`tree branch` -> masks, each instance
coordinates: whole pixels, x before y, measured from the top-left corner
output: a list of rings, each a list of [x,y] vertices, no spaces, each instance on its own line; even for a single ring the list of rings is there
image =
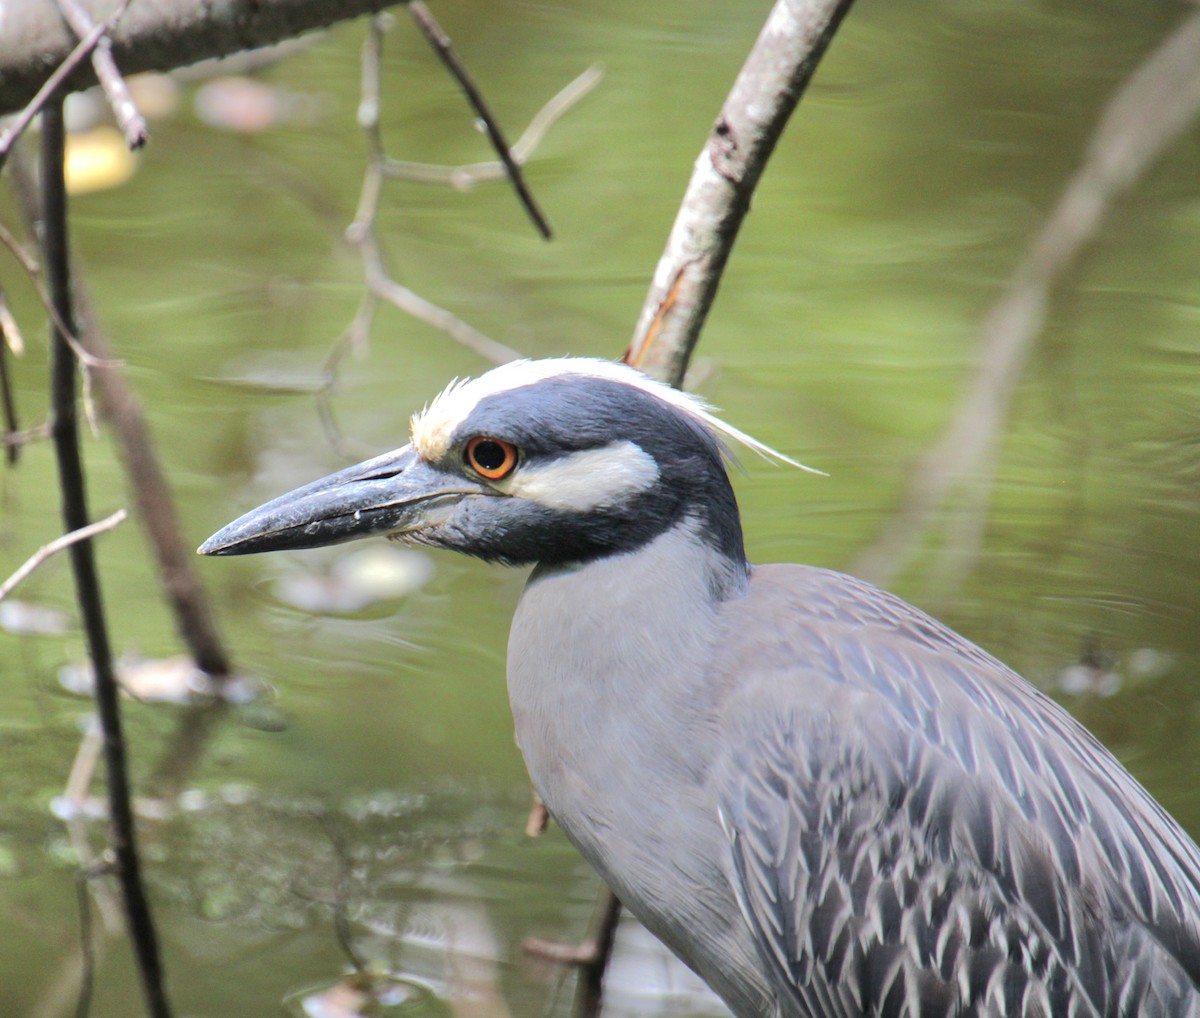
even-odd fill
[[[193,0],[161,0],[133,3],[118,27],[110,35],[112,56],[126,75],[149,70],[168,70],[200,61],[270,44],[397,4],[398,0],[223,0],[219,3],[197,3]],[[10,0],[4,4],[4,27],[0,34],[0,115],[12,112],[27,104],[57,66],[64,62],[78,41],[55,4],[39,0]],[[95,69],[83,62],[66,78],[68,89],[83,89],[96,83]],[[110,0],[80,0],[79,6],[98,25],[106,21],[113,6]]]
[[[873,542],[851,567],[856,574],[885,585],[906,565],[957,485],[972,475],[971,511],[960,521],[961,541],[950,543],[963,554],[953,572],[961,574],[972,558],[983,533],[982,517],[993,480],[997,446],[1016,388],[1049,312],[1054,287],[1097,233],[1113,204],[1200,115],[1200,13],[1193,13],[1130,75],[1105,108],[1080,165],[1010,279],[1006,289],[982,320],[976,368],[965,386],[960,404],[938,440],[920,457],[911,472],[903,504]]]
[[[79,41],[58,66],[51,72],[21,111],[0,135],[0,167],[2,167],[8,154],[23,132],[52,97],[59,95],[59,89],[93,50],[109,27],[106,22],[94,26]],[[113,17],[119,18],[128,0],[124,0]]]
[[[113,428],[139,518],[147,536],[180,633],[197,666],[219,685],[231,676],[232,665],[198,575],[191,547],[182,537],[175,508],[175,501],[157,456],[143,410],[97,318],[77,265],[72,264],[74,323],[64,323],[36,276],[32,279],[53,323],[65,334],[93,380],[100,416]],[[10,167],[19,205],[28,233],[33,236],[44,215],[28,161],[18,152]],[[80,331],[77,339],[71,334],[76,322]]]
[[[77,595],[95,676],[95,697],[104,737],[104,746],[113,850],[131,936],[139,964],[148,1012],[155,1018],[170,1018],[171,1011],[164,987],[157,937],[140,871],[119,700],[100,587],[91,542],[84,539],[69,546]],[[73,319],[67,232],[67,207],[64,168],[65,135],[61,97],[57,97],[44,109],[41,164],[44,260],[51,293],[60,320],[69,325]],[[76,402],[76,358],[63,330],[51,323],[53,435],[63,502],[63,519],[69,532],[88,526],[87,498],[79,447]]]
[[[148,128],[135,103],[112,55],[110,39],[106,33],[98,42],[91,55],[93,68],[130,149],[138,149],[144,145],[148,137]],[[94,28],[92,20],[79,0],[57,0],[64,17],[82,41]]]
[[[626,362],[664,380],[679,384],[718,288],[721,276],[758,182],[775,145],[852,0],[778,0],[728,96],[696,165],[625,358]]]
[[[455,52],[449,37],[434,18],[423,0],[410,0],[409,12],[446,67],[459,84],[480,121],[510,180],[522,204],[544,239],[551,239],[552,229],[545,215],[536,202],[524,178],[520,162],[514,155],[491,109]]]
[[[53,555],[79,541],[86,540],[102,532],[112,529],[127,518],[127,511],[122,509],[104,519],[65,534],[41,547],[32,555],[6,580],[0,584],[0,601],[4,600],[18,584],[28,577],[36,568]]]

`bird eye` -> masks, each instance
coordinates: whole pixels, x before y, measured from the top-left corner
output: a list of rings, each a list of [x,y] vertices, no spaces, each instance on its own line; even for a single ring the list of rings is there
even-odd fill
[[[468,441],[465,452],[465,460],[468,466],[485,478],[492,480],[502,479],[512,472],[517,462],[517,449],[513,444],[499,439],[483,436],[476,436]]]

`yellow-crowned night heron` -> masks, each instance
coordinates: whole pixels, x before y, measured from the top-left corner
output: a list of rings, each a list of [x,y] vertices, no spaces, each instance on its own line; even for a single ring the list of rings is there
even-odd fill
[[[843,574],[799,565],[748,565],[738,512],[723,461],[723,437],[759,445],[713,417],[700,403],[624,367],[597,360],[515,362],[448,389],[412,421],[411,444],[281,496],[210,537],[202,553],[229,554],[311,547],[375,533],[534,568],[512,621],[507,676],[516,732],[534,784],[556,821],[632,912],[716,989],[740,1018],[962,1018],[988,1016],[1195,1018],[1200,1015],[1200,850],[1116,760],[1061,708],[988,654],[899,599]]]

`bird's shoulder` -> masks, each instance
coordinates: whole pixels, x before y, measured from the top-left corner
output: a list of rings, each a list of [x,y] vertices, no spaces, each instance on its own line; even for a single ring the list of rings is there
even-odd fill
[[[724,823],[731,842],[731,877],[757,940],[802,1014],[1051,1014],[1076,1014],[1200,1014],[1200,888],[1200,857],[1194,844],[1107,751],[1057,705],[994,658],[909,604],[848,576],[803,566],[757,567],[746,595],[723,615],[715,672],[730,676],[722,705],[728,752],[713,768]]]

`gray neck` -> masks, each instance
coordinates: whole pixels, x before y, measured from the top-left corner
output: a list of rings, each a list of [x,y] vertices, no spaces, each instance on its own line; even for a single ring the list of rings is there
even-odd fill
[[[712,889],[705,898],[690,889],[725,887],[723,837],[705,785],[714,755],[715,707],[723,691],[708,672],[722,604],[744,594],[749,578],[744,560],[733,561],[697,536],[698,524],[686,520],[632,553],[607,556],[579,566],[535,569],[514,616],[508,652],[508,681],[517,737],[535,786],[558,824],[623,900],[642,903],[638,918],[695,966],[702,958],[750,951],[732,894]],[[707,930],[711,942],[700,944],[695,929]]]
[[[743,593],[748,579],[744,562],[733,562],[696,535],[696,524],[687,519],[633,552],[607,556],[581,565],[540,567],[531,575],[514,617],[509,643],[508,678],[517,736],[535,783],[549,805],[558,783],[608,775],[611,764],[638,765],[644,751],[659,767],[682,727],[699,721],[712,699],[703,679],[720,604]]]

